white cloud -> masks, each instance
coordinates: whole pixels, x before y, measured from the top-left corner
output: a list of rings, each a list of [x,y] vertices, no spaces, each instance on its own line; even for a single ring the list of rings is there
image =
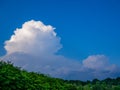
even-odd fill
[[[20,29],[16,29],[14,32],[14,36],[13,34],[10,39],[5,42],[5,48],[7,52],[7,54],[3,57],[1,58],[4,59],[6,61],[12,61],[14,64],[23,68],[30,71],[35,71],[43,73],[50,74],[51,76],[69,79],[79,79],[83,80],[97,78],[113,77],[120,73],[117,66],[115,65],[111,65],[109,62],[107,57],[103,55],[92,55],[87,58],[88,59],[83,60],[83,61],[82,65],[79,61],[70,59],[65,57],[61,55],[56,55],[57,51],[62,48],[62,46],[60,42],[60,37],[58,37],[56,32],[54,31],[55,27],[54,29],[51,25],[46,25],[41,22],[42,21],[38,21],[30,20],[32,21],[25,22]]]
[[[49,54],[53,54],[57,52],[62,46],[60,43],[60,38],[56,36],[56,33],[54,31],[55,28],[51,27],[53,26],[48,25],[44,25],[42,22],[38,21],[30,20],[32,21],[25,22],[22,27],[21,29],[17,29],[14,31],[14,35],[11,36],[11,39],[5,42],[5,48],[7,52],[7,54],[16,53],[14,52],[19,52],[35,55],[39,55],[44,54],[42,55]]]
[[[105,69],[106,67],[106,65],[107,67],[109,63],[108,62],[108,58],[106,56],[102,55],[92,55],[90,56],[86,59],[83,61],[83,66],[87,68],[99,70],[103,68]]]
[[[90,80],[96,78],[100,79],[104,79],[108,77],[112,77],[112,78],[116,77],[120,74],[120,70],[119,70],[120,68],[113,64],[110,64],[108,58],[104,55],[90,55],[92,56],[88,56],[85,60],[84,59],[82,64],[78,71],[74,71],[68,72],[70,73],[66,75],[65,78],[75,79],[76,81],[76,79],[85,80]]]
[[[108,58],[104,55],[92,55],[87,58],[88,59],[83,60],[83,70],[88,70],[86,71],[92,72],[94,77],[102,79],[108,77],[115,77],[113,75],[114,71],[115,73],[118,68],[116,65],[112,64],[110,64]],[[119,69],[117,72],[119,72],[120,73]]]
[[[83,60],[83,67],[85,68],[92,69],[97,71],[101,71],[105,70],[114,71],[112,70],[116,69],[116,65],[112,64],[110,64],[108,58],[104,55],[92,55],[87,58],[88,59]]]
[[[12,61],[15,65],[19,66],[30,71],[38,71],[43,73],[47,73],[53,76],[57,76],[56,77],[64,73],[65,74],[70,71],[73,70],[77,70],[81,66],[79,62],[71,60],[60,55],[56,55],[56,51],[57,53],[59,49],[63,47],[62,46],[60,43],[60,37],[57,36],[56,32],[55,32],[53,27],[49,25],[44,25],[42,22],[38,21],[30,20],[32,21],[25,22],[22,26],[22,28],[18,29],[17,28],[14,32],[14,35],[11,36],[10,40],[7,40],[5,43],[5,48],[7,52],[8,53],[4,56],[4,60],[8,61],[8,60]]]

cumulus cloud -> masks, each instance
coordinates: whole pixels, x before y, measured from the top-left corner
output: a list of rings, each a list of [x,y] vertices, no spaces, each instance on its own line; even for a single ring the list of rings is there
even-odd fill
[[[120,72],[119,67],[115,66],[117,65],[111,64],[110,65],[108,58],[104,55],[93,55],[89,56],[84,60],[83,61],[80,68],[78,69],[80,70],[74,71],[67,72],[69,73],[65,75],[64,78],[68,79],[72,79],[77,80],[77,79],[82,80],[91,80],[95,78],[102,79],[104,79],[108,77],[114,78],[118,76],[119,76]]]
[[[92,55],[90,56],[86,59],[83,61],[83,67],[93,69],[100,70],[104,68],[104,69],[109,65],[108,58],[106,56],[102,55]]]
[[[42,21],[36,21],[32,20],[27,22],[26,22],[23,24],[21,28],[17,29],[14,31],[14,35],[11,36],[10,40],[5,41],[5,49],[7,53],[6,55],[2,57],[3,60],[8,61],[12,61],[14,64],[15,65],[19,66],[29,71],[33,71],[49,74],[54,77],[57,77],[67,79],[76,79],[85,80],[89,79],[90,80],[94,78],[97,78],[102,79],[108,77],[114,77],[119,74],[120,74],[119,68],[115,65],[110,64],[108,58],[104,55],[92,55],[87,57],[89,58],[84,59],[82,63],[79,62],[81,61],[69,59],[62,55],[56,55],[57,51],[62,48],[62,46],[60,42],[60,37],[58,37],[56,31],[55,33],[55,28],[50,25],[46,25],[41,22]]]
[[[92,72],[94,76],[94,77],[104,79],[102,78],[109,77],[115,77],[113,75],[114,71],[115,73],[118,67],[116,65],[112,64],[110,64],[108,58],[104,55],[92,55],[87,58],[88,59],[83,60],[82,69],[88,71]],[[117,71],[120,72],[120,70]]]
[[[18,29],[17,28],[14,32],[14,35],[11,36],[11,39],[5,42],[5,48],[7,52],[7,54],[16,53],[14,52],[19,52],[26,53],[34,55],[49,54],[53,54],[57,52],[62,46],[60,43],[60,38],[56,36],[56,33],[54,31],[55,28],[51,27],[53,26],[48,25],[44,25],[42,22],[38,21],[30,20],[32,21],[25,22],[22,26],[22,28]]]
[[[55,28],[50,25],[46,25],[41,22],[42,21],[38,21],[30,20],[32,21],[25,22],[22,26],[22,28],[18,29],[17,28],[14,32],[14,35],[11,36],[10,40],[7,40],[5,43],[5,48],[7,52],[7,54],[3,57],[5,61],[11,61],[16,65],[21,67],[30,71],[35,71],[44,73],[49,74],[53,76],[57,77],[68,72],[72,70],[76,70],[81,67],[80,63],[76,61],[63,57],[65,56],[60,55],[56,55],[56,54],[61,47],[62,49],[62,45],[60,43],[60,37],[58,37],[56,32],[54,30]]]

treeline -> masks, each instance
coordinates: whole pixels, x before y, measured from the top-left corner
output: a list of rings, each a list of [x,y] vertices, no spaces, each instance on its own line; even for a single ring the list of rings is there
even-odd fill
[[[66,80],[55,78],[53,78],[49,76],[43,74],[32,72],[27,72],[26,70],[22,70],[18,67],[13,66],[13,64],[9,62],[6,62],[0,61],[0,90],[120,90],[120,77],[119,77],[115,79],[108,78],[104,80],[101,80],[101,81],[97,79],[95,79],[92,81],[88,81],[84,82],[79,80]]]

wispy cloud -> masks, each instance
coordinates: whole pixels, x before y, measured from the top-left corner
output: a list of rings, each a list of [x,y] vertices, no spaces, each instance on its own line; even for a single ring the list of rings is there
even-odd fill
[[[6,61],[10,60],[11,61],[16,65],[21,67],[30,71],[35,71],[43,73],[50,74],[51,76],[63,78],[68,79],[79,79],[84,80],[96,78],[102,79],[108,77],[115,77],[118,73],[120,74],[119,68],[116,65],[112,64],[112,66],[109,62],[108,58],[104,55],[92,55],[87,57],[81,64],[79,61],[70,59],[62,55],[56,55],[57,51],[62,48],[62,46],[60,42],[60,37],[57,36],[57,34],[54,29],[51,25],[46,25],[41,22],[42,21],[38,21],[30,20],[32,21],[25,22],[22,26],[22,28],[18,29],[15,30],[14,35],[11,36],[10,40],[5,41],[5,48],[7,52],[7,54],[2,58]]]

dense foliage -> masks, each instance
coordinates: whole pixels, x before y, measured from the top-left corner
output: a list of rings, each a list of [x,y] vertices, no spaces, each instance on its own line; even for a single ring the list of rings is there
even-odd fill
[[[6,62],[0,61],[0,90],[120,90],[120,77],[119,77],[115,79],[108,78],[104,80],[101,81],[97,79],[95,79],[92,81],[88,81],[84,82],[79,80],[65,80],[56,78],[52,78],[52,77],[46,75],[33,72],[28,72],[24,70],[22,70],[18,67],[12,66],[14,65],[9,62]]]

